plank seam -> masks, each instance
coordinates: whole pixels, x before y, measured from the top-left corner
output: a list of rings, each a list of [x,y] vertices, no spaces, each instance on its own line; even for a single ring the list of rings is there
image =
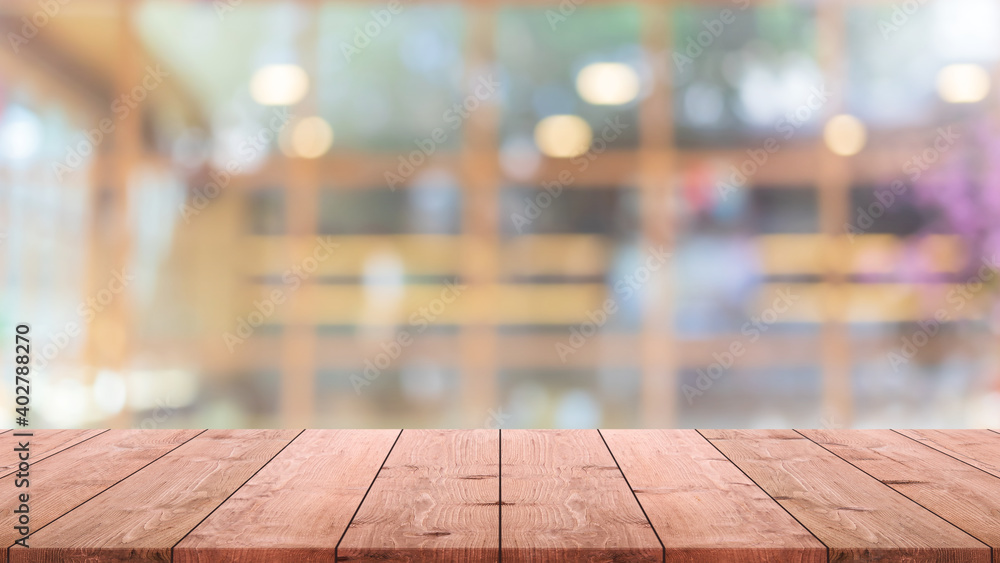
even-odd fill
[[[600,429],[596,429],[603,442],[625,482],[641,510],[654,534],[661,546],[661,560],[665,563],[665,547],[656,529],[642,504],[617,460],[614,454],[603,435]]]
[[[355,517],[364,503],[371,489],[376,481],[388,458],[391,454],[403,432],[402,428],[393,443],[390,447],[361,500],[355,510],[335,546],[334,553],[334,561],[339,560],[339,547],[351,526]]]
[[[981,543],[989,550],[991,562],[992,556],[993,547],[971,533],[962,528],[898,490],[883,482],[861,468],[842,457],[835,452],[827,448],[803,434],[796,429],[792,429],[804,438],[852,466],[883,486],[912,502],[950,525]]]
[[[502,428],[498,428],[498,514],[498,563],[502,563],[502,514],[503,510],[502,481],[503,458],[502,455]]]
[[[944,451],[933,447],[927,444],[922,441],[902,433],[894,429],[890,429],[890,430],[927,448],[933,451],[938,452],[987,474],[993,477],[1000,478],[1000,476],[967,462]],[[996,558],[994,555],[995,550],[991,545],[990,552],[990,559],[991,563],[996,563]],[[996,432],[995,430],[987,429],[990,432]]]
[[[29,463],[29,466],[32,466],[65,451],[99,436],[100,436],[109,431],[109,429],[105,429],[89,437],[58,450],[49,452],[42,457]],[[8,473],[0,475],[0,479],[10,476],[17,472],[16,468]]]
[[[220,502],[201,520],[180,538],[170,549],[170,561],[174,562],[174,549],[192,532],[209,518],[220,507],[224,504],[237,492],[258,474],[263,468],[267,466],[302,434],[306,430],[304,428],[264,463],[248,478],[238,487],[237,487],[224,499]]]
[[[921,441],[906,435],[893,429],[889,429],[889,430],[917,443],[935,452],[937,452],[947,456],[968,466],[987,474],[992,477],[1000,479],[1000,475],[992,473],[965,461],[946,452],[926,444]]]
[[[781,503],[774,499],[772,495],[751,477],[736,463],[717,447],[711,440],[704,436],[698,428],[694,430],[728,461],[735,467],[776,504],[821,544],[824,546],[827,552],[827,561],[830,561],[830,547],[824,542],[785,507]]]
[[[33,535],[39,531],[56,522],[78,508],[97,497],[103,494],[125,480],[136,474],[155,462],[179,448],[200,435],[207,431],[207,428],[187,439],[168,451],[165,452],[160,456],[150,461],[146,464],[115,482],[91,497],[83,501],[55,518],[50,522],[33,531],[29,536]],[[7,549],[7,560],[10,561],[10,550],[17,544],[11,544]],[[102,434],[102,433],[95,435],[95,437]]]

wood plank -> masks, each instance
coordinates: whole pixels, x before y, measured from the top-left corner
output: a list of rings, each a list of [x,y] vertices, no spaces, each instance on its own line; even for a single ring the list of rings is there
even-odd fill
[[[31,465],[28,489],[14,487],[15,474],[0,479],[0,488],[12,491],[12,501],[16,492],[29,492],[31,528],[37,530],[48,524],[202,432],[198,430],[117,430],[104,433]],[[5,547],[13,547],[15,541],[21,537],[11,526],[0,527],[0,543]],[[13,503],[0,504],[0,520],[5,522],[13,521]],[[7,550],[3,549],[1,561],[7,562]]]
[[[28,430],[24,432],[32,432],[34,436],[16,436],[17,432],[5,436],[11,443],[28,441],[30,450],[29,464],[33,464],[65,450],[84,441],[107,431],[106,429],[78,429],[76,430]],[[19,462],[18,453],[13,447],[0,450],[0,479],[16,472]]]
[[[55,563],[100,561],[104,563],[147,561],[170,562],[172,547],[293,439],[300,430],[210,430],[201,434],[47,526],[36,531],[29,538],[30,548],[14,547],[9,550],[10,561],[20,563]]]
[[[602,430],[604,439],[664,546],[666,562],[706,563],[779,561],[793,563],[818,563],[827,561],[826,547],[694,430]]]
[[[990,551],[987,546],[792,430],[702,430],[703,434],[724,454],[828,547],[830,561],[931,562],[945,563],[966,562],[989,563]]]
[[[802,434],[892,488],[971,535],[992,548],[994,560],[1000,557],[1000,478],[973,467],[890,430],[801,430]]]
[[[295,440],[173,549],[174,563],[310,563],[334,560],[336,547],[399,434],[399,430],[307,430]]]
[[[400,436],[337,549],[337,561],[470,562],[497,561],[499,548],[499,432],[495,430],[404,430]]]
[[[944,453],[996,476],[1000,477],[1000,434],[987,430],[898,430],[899,433],[919,442],[924,445]]]
[[[530,561],[536,563],[572,561],[593,563],[608,561],[651,562],[663,560],[663,548],[598,432],[594,430],[505,430],[501,432],[502,451],[502,559],[506,562]]]

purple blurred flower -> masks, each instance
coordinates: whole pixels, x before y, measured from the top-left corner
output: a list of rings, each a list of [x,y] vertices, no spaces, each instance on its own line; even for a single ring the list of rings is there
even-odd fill
[[[978,269],[983,257],[990,257],[1000,251],[1000,138],[992,130],[988,123],[980,122],[972,126],[944,156],[914,183],[913,197],[916,204],[928,211],[930,216],[939,215],[924,227],[924,232],[947,232],[961,237],[968,254],[966,269],[970,273]]]

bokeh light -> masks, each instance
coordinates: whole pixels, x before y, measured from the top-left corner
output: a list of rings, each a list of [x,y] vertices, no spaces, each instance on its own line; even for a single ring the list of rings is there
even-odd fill
[[[101,370],[96,376],[92,390],[95,405],[106,415],[114,415],[122,411],[126,404],[127,392],[125,379],[118,373],[108,370]]]
[[[296,123],[293,128],[287,142],[282,143],[282,148],[287,156],[311,159],[318,158],[328,151],[334,141],[334,133],[331,127],[321,116],[309,116]]]
[[[621,63],[606,63],[594,63],[586,66],[578,74],[576,80],[576,89],[580,96],[590,104],[599,105],[623,105],[635,100],[640,90],[640,80],[638,75],[632,67]]]
[[[43,139],[43,126],[37,115],[20,105],[11,105],[4,113],[0,120],[0,157],[15,161],[27,160],[37,155],[42,145]]]
[[[720,6],[703,3],[578,3],[571,16],[540,5],[501,1],[484,14],[468,3],[409,5],[386,26],[384,7],[370,2],[259,0],[216,15],[209,2],[101,0],[101,10],[65,10],[4,63],[0,99],[0,320],[30,323],[39,345],[38,427],[548,427],[987,426],[1000,421],[1000,278],[979,259],[1000,254],[1000,111],[991,82],[1000,61],[1000,0],[751,3],[720,24]],[[6,23],[15,34],[38,10],[38,2],[8,2]],[[799,298],[781,315],[773,300],[787,289]],[[734,343],[748,345],[743,357],[726,359]],[[121,289],[115,273],[136,278]],[[949,320],[926,325],[943,308]]]
[[[586,121],[577,115],[554,115],[545,118],[536,125],[535,132],[535,142],[540,151],[545,155],[554,158],[572,158],[585,153],[589,148],[592,138],[592,130]]]
[[[990,76],[984,68],[975,64],[953,64],[942,68],[937,75],[937,89],[940,96],[944,101],[951,103],[973,103],[983,100],[989,92],[990,86]]]
[[[823,135],[825,143],[831,152],[841,156],[851,156],[856,154],[864,148],[867,138],[867,132],[863,123],[855,117],[847,114],[843,114],[832,117],[825,125]]]
[[[303,99],[309,89],[309,78],[306,72],[299,66],[292,64],[277,64],[264,66],[255,71],[250,84],[251,96],[258,104],[271,106],[290,105],[296,104]]]

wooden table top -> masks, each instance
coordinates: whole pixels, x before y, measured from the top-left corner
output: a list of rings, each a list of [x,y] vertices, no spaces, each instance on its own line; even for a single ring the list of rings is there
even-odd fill
[[[430,562],[754,562],[759,561],[1000,562],[1000,433],[988,430],[501,430],[36,430],[30,439],[3,433],[10,447],[0,449],[2,488],[4,562],[176,561],[185,563],[383,561]],[[21,492],[29,492],[30,535],[27,548],[17,545],[13,511]],[[18,441],[30,441],[29,487],[18,489]]]

